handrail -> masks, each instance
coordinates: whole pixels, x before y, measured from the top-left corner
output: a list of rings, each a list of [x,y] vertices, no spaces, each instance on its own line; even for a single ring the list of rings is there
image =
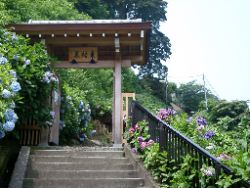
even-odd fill
[[[170,159],[174,159],[180,164],[181,162],[180,157],[184,156],[189,153],[198,157],[199,163],[199,169],[203,163],[208,164],[214,164],[216,173],[216,179],[220,174],[222,168],[225,174],[230,174],[235,175],[231,169],[227,166],[221,163],[217,158],[210,154],[210,153],[176,130],[168,124],[146,109],[136,101],[133,101],[131,107],[130,112],[130,116],[132,119],[132,123],[133,125],[140,121],[144,120],[154,122],[156,126],[149,125],[149,133],[153,133],[150,138],[159,143],[161,148],[167,149],[167,152],[170,153]],[[249,183],[245,181],[241,181],[241,186],[250,187]],[[187,151],[183,151],[183,145],[188,147]],[[158,131],[158,136],[153,135]],[[198,182],[195,187],[199,187]],[[164,140],[164,142],[161,141]]]

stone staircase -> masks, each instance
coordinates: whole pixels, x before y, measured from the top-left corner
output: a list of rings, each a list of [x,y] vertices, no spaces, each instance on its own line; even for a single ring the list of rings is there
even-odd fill
[[[23,188],[96,188],[146,188],[144,178],[141,178],[138,171],[127,157],[125,157],[124,153],[121,149],[107,148],[59,148],[45,149],[32,149],[29,158],[25,177],[23,183]]]

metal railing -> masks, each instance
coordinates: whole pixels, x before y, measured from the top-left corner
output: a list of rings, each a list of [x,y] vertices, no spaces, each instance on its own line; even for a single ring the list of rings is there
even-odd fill
[[[165,122],[161,120],[139,104],[139,103],[133,100],[130,111],[130,116],[132,119],[132,125],[134,125],[138,122],[144,120],[148,122],[149,129],[149,133],[151,137],[154,141],[159,143],[161,150],[166,150],[168,154],[168,158],[170,161],[174,161],[175,165],[181,165],[184,156],[189,155],[193,157],[198,161],[194,164],[194,166],[197,170],[201,170],[203,163],[209,166],[213,166],[215,169],[215,178],[211,181],[215,182],[218,178],[222,171],[227,174],[231,174],[236,177],[233,173],[230,168],[221,163],[218,159],[183,135],[177,131]],[[250,184],[245,181],[240,181],[233,185],[232,188],[238,188],[242,187],[249,188]],[[199,179],[196,179],[193,184],[193,188],[199,188],[200,186]]]

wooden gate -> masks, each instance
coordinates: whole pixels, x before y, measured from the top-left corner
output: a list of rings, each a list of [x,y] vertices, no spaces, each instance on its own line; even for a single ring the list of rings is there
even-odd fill
[[[41,130],[36,124],[36,123],[33,118],[28,118],[28,119],[20,121],[19,133],[20,137],[20,145],[27,146],[35,146],[39,144],[40,144],[41,136]]]

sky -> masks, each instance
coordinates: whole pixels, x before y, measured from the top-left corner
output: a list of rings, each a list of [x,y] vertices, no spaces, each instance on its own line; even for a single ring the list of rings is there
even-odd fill
[[[168,0],[167,17],[167,21],[161,24],[161,31],[170,39],[172,56],[165,63],[168,67],[169,71],[167,80],[179,83],[183,83],[197,79],[201,84],[203,72],[205,76],[205,82],[208,88],[218,95],[220,99],[233,100],[250,100],[250,0]]]

